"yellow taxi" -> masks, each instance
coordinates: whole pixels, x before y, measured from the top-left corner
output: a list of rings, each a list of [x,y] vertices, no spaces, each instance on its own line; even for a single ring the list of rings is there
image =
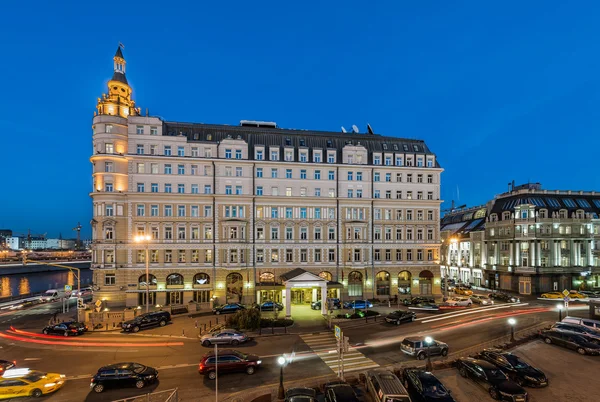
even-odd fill
[[[547,292],[549,293],[545,293],[541,294],[540,298],[557,299],[563,299],[564,297],[564,295],[560,292]]]
[[[469,296],[473,295],[473,291],[465,287],[456,287],[454,290],[455,293],[459,295]]]
[[[0,399],[8,399],[25,396],[38,397],[55,392],[63,386],[66,381],[65,375],[54,373],[47,373],[31,370],[27,368],[14,368],[5,371],[0,378]]]
[[[569,294],[569,297],[572,299],[583,299],[587,298],[587,296],[583,294],[578,292],[578,291],[571,290]]]

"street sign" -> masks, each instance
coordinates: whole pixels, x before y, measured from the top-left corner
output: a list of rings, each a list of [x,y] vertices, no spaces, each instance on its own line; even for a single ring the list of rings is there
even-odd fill
[[[569,302],[567,301],[565,301],[565,308],[567,309],[569,305]]]
[[[339,326],[335,325],[334,328],[335,337],[338,339],[342,338],[341,337],[341,330]]]
[[[570,298],[567,296],[563,298],[564,302],[567,303],[570,301]]]
[[[99,308],[102,306],[102,302],[101,300],[97,300],[95,303],[95,306]]]
[[[565,289],[562,291],[562,293],[565,297],[569,296],[570,293],[569,290]]]
[[[66,292],[71,291],[72,291],[72,286],[70,285],[64,285],[64,289]]]

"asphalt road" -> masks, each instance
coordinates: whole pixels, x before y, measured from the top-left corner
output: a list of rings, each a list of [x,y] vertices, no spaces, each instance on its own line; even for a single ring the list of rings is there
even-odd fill
[[[198,374],[197,366],[202,355],[208,350],[192,339],[163,338],[115,333],[94,333],[71,339],[48,339],[40,336],[10,333],[10,326],[17,328],[42,328],[60,304],[41,306],[0,316],[0,343],[3,359],[17,361],[18,366],[50,372],[66,374],[68,379],[65,387],[45,400],[70,402],[89,401],[111,401],[145,393],[149,391],[160,391],[177,388],[183,400],[214,400],[215,383]],[[379,365],[414,360],[400,351],[399,345],[403,338],[410,335],[429,335],[450,345],[451,352],[470,347],[508,334],[510,330],[506,320],[509,316],[517,318],[517,329],[531,326],[541,321],[557,319],[557,311],[542,311],[539,305],[461,312],[457,311],[443,315],[419,314],[419,321],[398,326],[380,322],[345,330],[344,335],[349,336],[351,345],[357,348],[356,361],[361,361],[362,355]],[[323,361],[329,357],[318,356],[312,350],[323,351],[330,347],[328,335],[309,335],[285,335],[262,337],[236,348],[242,351],[259,355],[263,362],[261,369],[251,376],[242,373],[221,375],[218,382],[219,393],[226,394],[243,391],[262,385],[278,383],[279,369],[275,359],[282,354],[296,354],[293,362],[284,369],[285,381],[332,374],[332,369]],[[99,395],[89,391],[90,377],[103,365],[124,361],[134,361],[159,369],[160,382],[142,390],[132,389],[111,390]],[[154,330],[146,330],[145,334],[152,335]],[[74,341],[83,346],[72,346]],[[305,340],[314,336],[316,341]],[[579,316],[586,313],[581,309]]]

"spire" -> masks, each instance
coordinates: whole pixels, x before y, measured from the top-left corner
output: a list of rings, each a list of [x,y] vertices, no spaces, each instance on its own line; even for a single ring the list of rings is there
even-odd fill
[[[113,58],[114,64],[114,70],[113,75],[108,84],[108,94],[103,94],[102,98],[98,99],[97,111],[101,115],[111,115],[120,116],[126,118],[131,115],[139,115],[140,109],[135,107],[135,103],[131,98],[132,90],[128,83],[125,73],[126,71],[126,62],[122,51],[123,46],[120,42]]]
[[[126,62],[121,49],[124,46],[120,43],[113,59],[114,61],[114,73],[112,79],[113,81],[117,81],[122,83],[128,86],[128,82],[125,75],[126,69]]]
[[[120,58],[124,60],[124,57],[121,49],[122,45],[123,44],[119,44],[119,45],[115,54],[115,58]]]

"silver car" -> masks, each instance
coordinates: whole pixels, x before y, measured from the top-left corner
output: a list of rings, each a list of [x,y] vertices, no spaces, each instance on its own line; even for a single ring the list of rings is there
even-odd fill
[[[203,346],[207,347],[213,344],[230,344],[234,346],[246,342],[251,339],[245,334],[241,332],[237,331],[233,329],[222,329],[202,336],[200,341]]]
[[[470,297],[471,301],[475,304],[486,305],[491,305],[495,302],[488,297],[484,295],[471,295]]]

